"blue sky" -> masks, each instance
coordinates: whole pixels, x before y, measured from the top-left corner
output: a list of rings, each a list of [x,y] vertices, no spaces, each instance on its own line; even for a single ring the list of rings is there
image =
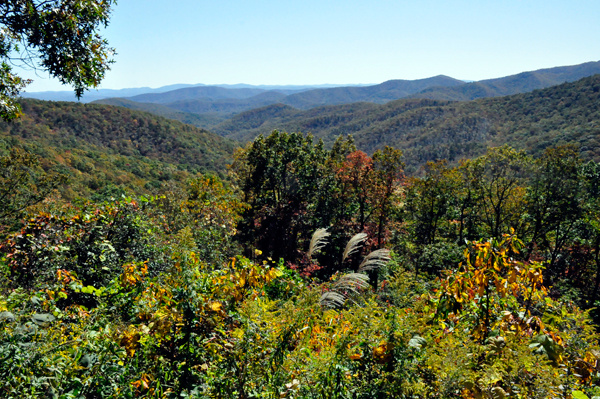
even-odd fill
[[[261,1],[257,0],[219,1],[189,0],[119,0],[113,11],[111,24],[103,33],[118,54],[101,87],[113,89],[148,86],[155,87],[178,83],[235,84],[319,84],[378,83],[391,79],[417,79],[443,74],[459,79],[478,80],[504,76],[524,71],[600,60],[600,1],[596,0],[488,0],[411,0],[375,0],[367,1],[341,0]],[[26,91],[69,90],[42,73],[38,76],[23,72],[23,76],[36,80]]]

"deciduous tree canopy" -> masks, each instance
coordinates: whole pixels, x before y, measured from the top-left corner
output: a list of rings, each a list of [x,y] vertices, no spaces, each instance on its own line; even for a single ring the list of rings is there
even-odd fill
[[[113,0],[9,0],[0,2],[0,117],[6,120],[15,118],[21,110],[14,99],[28,82],[15,74],[13,66],[22,66],[30,68],[40,68],[57,78],[63,83],[74,86],[76,97],[80,97],[87,88],[97,86],[109,68],[114,51],[99,34],[99,29],[108,25]]]

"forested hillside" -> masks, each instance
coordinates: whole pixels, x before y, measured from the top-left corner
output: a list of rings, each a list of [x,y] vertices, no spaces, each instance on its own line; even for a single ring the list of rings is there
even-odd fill
[[[225,171],[225,165],[231,161],[235,143],[211,133],[186,124],[159,117],[143,112],[131,111],[122,107],[64,102],[47,102],[35,100],[22,100],[23,115],[20,119],[10,122],[0,122],[0,136],[4,152],[13,147],[21,147],[41,157],[44,169],[57,171],[70,176],[71,184],[65,188],[71,195],[87,193],[110,184],[127,187],[135,191],[152,189],[162,182],[173,179],[175,175],[193,174],[199,172],[213,172],[222,175]]]
[[[207,112],[202,114],[203,115],[180,111],[162,104],[137,102],[122,98],[108,98],[95,101],[92,103],[99,104],[123,107],[134,110],[147,112],[156,115],[175,120],[201,128],[208,129],[215,125],[228,119],[231,115],[227,113],[211,113]]]
[[[370,156],[357,149],[351,139],[339,138],[329,150],[310,136],[275,132],[236,152],[229,185],[215,176],[190,176],[179,184],[162,184],[152,196],[105,196],[71,202],[51,193],[53,176],[31,171],[36,158],[16,150],[0,157],[0,356],[0,376],[0,397],[11,399],[46,397],[189,399],[291,398],[370,399],[592,398],[600,395],[598,324],[600,320],[600,164],[583,160],[574,146],[549,147],[537,159],[507,146],[489,149],[484,155],[452,167],[444,161],[425,165],[421,178],[404,176],[402,151],[387,146]]]
[[[381,105],[362,103],[318,108],[306,111],[297,111],[279,106],[273,106],[240,114],[214,128],[214,132],[242,141],[251,140],[259,134],[267,134],[273,130],[310,132],[330,145],[340,135],[352,134],[359,148],[370,153],[389,144],[404,151],[408,171],[414,171],[428,160],[447,159],[451,162],[480,155],[490,146],[508,144],[538,155],[547,147],[559,144],[572,143],[580,145],[584,159],[600,160],[600,143],[596,140],[600,129],[600,74],[578,81],[528,93],[496,98],[482,99],[469,102],[449,102],[430,100],[400,100]]]

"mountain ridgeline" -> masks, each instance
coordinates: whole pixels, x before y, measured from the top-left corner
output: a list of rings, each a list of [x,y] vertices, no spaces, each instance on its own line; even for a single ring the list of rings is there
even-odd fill
[[[309,109],[318,106],[344,104],[358,102],[384,103],[401,98],[408,97],[427,89],[427,88],[438,87],[450,88],[464,85],[464,82],[447,76],[440,75],[435,77],[417,80],[390,80],[377,85],[362,87],[345,87],[314,90],[307,91],[290,95],[284,98],[281,103],[300,109]]]
[[[581,80],[527,93],[465,102],[455,102],[425,99],[397,100],[386,104],[358,103],[317,108],[301,111],[285,105],[278,104],[242,113],[216,126],[213,131],[226,137],[242,141],[250,141],[260,134],[267,134],[276,129],[283,131],[299,131],[312,134],[330,144],[340,135],[352,134],[359,149],[370,153],[387,145],[402,149],[405,154],[408,171],[415,171],[427,161],[445,158],[452,162],[480,155],[489,147],[507,144],[539,155],[547,147],[561,144],[574,143],[579,145],[584,158],[600,161],[600,74]]]
[[[463,81],[444,76],[437,76],[431,78],[416,80],[392,80],[377,85],[367,86],[326,88],[309,90],[265,90],[248,88],[236,89],[230,89],[219,87],[201,87],[185,88],[165,93],[151,93],[134,96],[126,99],[142,104],[140,108],[152,113],[155,107],[148,104],[160,104],[178,111],[197,114],[207,114],[220,115],[226,119],[238,113],[278,103],[285,104],[300,109],[309,109],[325,105],[345,104],[365,101],[376,103],[382,103],[409,96],[431,87],[450,87],[464,85]],[[116,105],[121,99],[104,99],[96,102],[103,104]],[[211,124],[196,124],[202,127],[211,128]]]
[[[443,76],[414,81],[396,80],[370,86],[309,89],[305,88],[270,89],[254,87],[187,87],[162,93],[149,93],[125,99],[106,99],[99,102],[121,107],[68,105],[64,104],[44,105],[40,102],[25,102],[26,118],[21,122],[35,125],[34,131],[41,131],[36,122],[30,122],[29,113],[34,109],[49,107],[57,110],[53,116],[50,112],[35,112],[53,121],[40,122],[52,129],[60,122],[71,129],[81,125],[87,130],[69,130],[70,145],[80,149],[89,144],[98,145],[120,156],[130,156],[178,165],[178,169],[223,171],[234,145],[232,141],[226,141],[203,130],[158,118],[161,124],[172,124],[170,145],[147,146],[157,138],[136,139],[127,144],[129,129],[139,129],[131,120],[149,120],[150,116],[142,113],[126,117],[136,111],[145,111],[199,127],[205,127],[222,137],[240,142],[250,142],[260,134],[267,135],[274,130],[309,133],[331,145],[338,136],[352,134],[359,149],[371,153],[388,145],[403,149],[408,172],[413,173],[428,161],[446,158],[452,163],[483,154],[487,147],[507,144],[539,155],[547,147],[571,142],[579,145],[584,159],[600,160],[600,149],[597,140],[600,119],[598,90],[600,75],[581,78],[600,71],[600,61],[585,64],[527,72],[499,79],[467,83]],[[83,145],[82,136],[100,130],[110,130],[109,136],[121,131],[119,140],[99,143],[96,136]],[[79,115],[84,108],[93,114],[88,121],[68,114]]]
[[[468,101],[480,98],[495,97],[516,94],[549,87],[566,82],[570,82],[600,73],[600,61],[571,66],[558,67],[527,72],[496,79],[492,79],[469,83],[442,75],[420,80],[390,80],[377,85],[324,88],[293,88],[229,87],[205,86],[187,87],[170,91],[141,94],[123,99],[110,98],[97,101],[103,104],[123,106],[125,100],[138,103],[135,108],[194,124],[199,127],[210,129],[217,124],[242,112],[280,103],[301,110],[306,110],[323,106],[367,102],[382,104],[399,99],[416,98],[451,101]],[[157,109],[158,104],[176,111],[202,115],[200,119],[188,117],[175,113],[168,114],[163,108]]]
[[[425,98],[441,100],[466,101],[482,98],[503,96],[533,91],[533,90],[545,88],[567,82],[571,82],[600,73],[600,61],[596,62],[590,62],[578,65],[551,68],[528,72],[523,72],[518,74],[500,78],[468,83],[457,87],[433,87],[425,89],[410,97],[419,98]]]

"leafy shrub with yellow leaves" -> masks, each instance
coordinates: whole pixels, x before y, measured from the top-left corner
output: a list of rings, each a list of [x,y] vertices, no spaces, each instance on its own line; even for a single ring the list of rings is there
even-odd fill
[[[304,278],[297,272],[286,268],[284,259],[272,260],[254,248],[253,259],[237,256],[220,261],[230,249],[198,251],[202,235],[191,230],[197,223],[171,230],[157,227],[170,224],[157,199],[146,207],[137,203],[115,204],[89,208],[82,219],[67,214],[57,218],[39,217],[26,223],[35,234],[8,238],[9,251],[0,258],[3,273],[9,277],[21,265],[37,279],[34,285],[3,280],[0,289],[0,376],[0,398],[220,398],[224,399],[277,398],[404,398],[409,399],[432,398],[592,398],[600,395],[600,351],[596,329],[587,313],[568,300],[551,296],[543,276],[545,264],[518,257],[523,245],[512,232],[499,238],[468,243],[461,266],[434,280],[405,267],[404,258],[382,248],[360,257],[360,247],[368,239],[364,233],[353,236],[337,258],[341,270],[328,281]],[[128,256],[102,258],[102,240],[77,243],[77,248],[90,249],[88,264],[55,251],[48,243],[66,236],[79,240],[88,229],[116,246],[114,251]],[[228,221],[221,232],[229,243],[235,215],[228,213],[225,202],[200,194],[189,214],[204,221],[206,212],[223,211],[208,218]],[[324,247],[328,233],[323,228],[308,245],[308,259]],[[101,267],[102,262],[111,262],[101,279],[85,267]],[[126,224],[132,227],[118,240],[108,233]],[[24,248],[27,238],[40,247],[39,254],[32,248]],[[200,180],[196,186],[210,185],[208,180]]]

